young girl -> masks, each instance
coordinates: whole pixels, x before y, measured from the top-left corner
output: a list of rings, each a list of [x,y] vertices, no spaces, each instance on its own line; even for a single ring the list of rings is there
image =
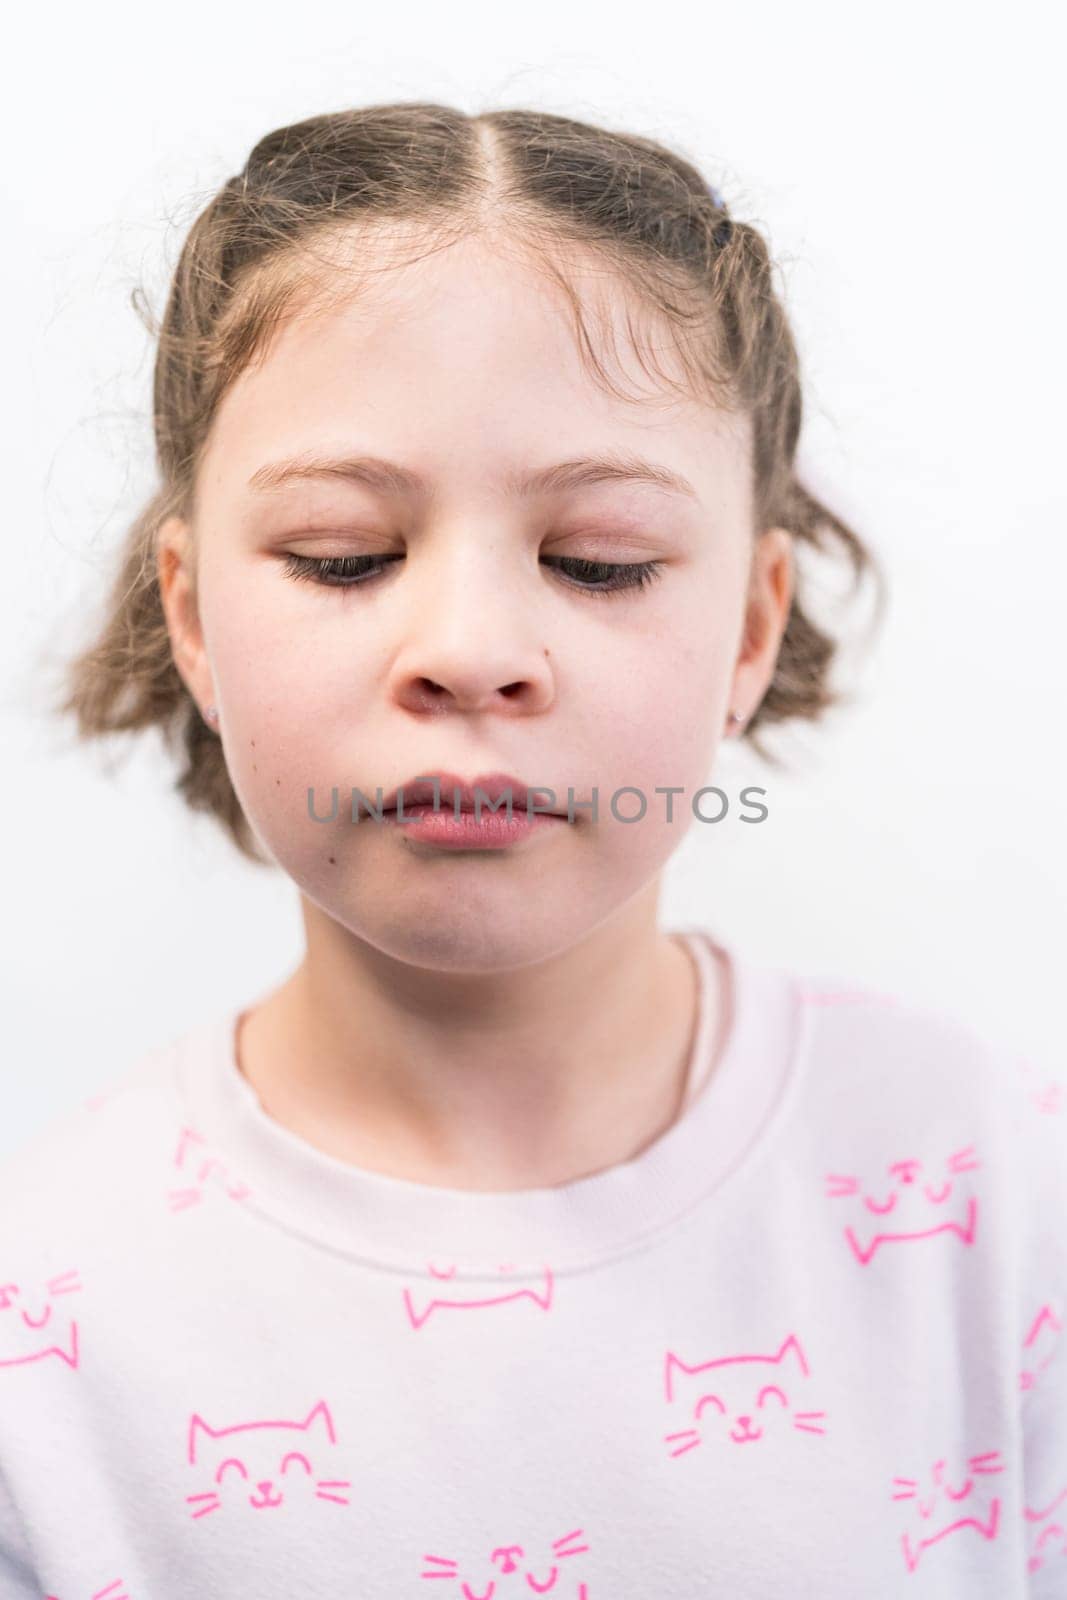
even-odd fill
[[[268,134],[190,229],[159,334],[154,411],[161,485],[130,533],[103,630],[72,667],[67,702],[85,736],[160,727],[182,758],[178,787],[254,860],[280,865],[301,894],[307,954],[284,983],[160,1046],[121,1082],[38,1135],[0,1173],[0,1590],[5,1600],[336,1600],[552,1595],[557,1600],[1003,1599],[1067,1595],[1067,1120],[1059,1091],[949,1017],[821,975],[744,961],[705,926],[664,931],[656,921],[662,871],[687,829],[722,812],[709,783],[720,741],[826,708],[836,643],[804,607],[803,549],[837,545],[861,576],[872,557],[794,472],[802,403],[796,354],[764,242],[681,157],[655,143],[548,114],[396,104],[324,116]]]

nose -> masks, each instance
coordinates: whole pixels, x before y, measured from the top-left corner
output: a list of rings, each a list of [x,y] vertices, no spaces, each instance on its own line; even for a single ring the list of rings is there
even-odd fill
[[[446,575],[438,563],[432,590],[427,584],[420,601],[414,600],[404,622],[406,637],[393,662],[391,687],[394,698],[404,709],[423,714],[502,712],[512,715],[527,715],[544,710],[552,700],[554,682],[549,649],[539,636],[538,613],[515,574],[491,567],[483,551],[481,561],[455,560]]]

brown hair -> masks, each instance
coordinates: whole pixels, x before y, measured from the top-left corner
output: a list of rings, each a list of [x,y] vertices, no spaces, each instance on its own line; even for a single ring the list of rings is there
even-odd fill
[[[778,524],[815,551],[833,541],[851,565],[854,590],[865,576],[877,580],[879,617],[884,599],[884,575],[862,540],[799,481],[793,465],[803,415],[798,356],[766,244],[756,226],[733,217],[693,163],[653,140],[543,112],[507,109],[470,114],[438,104],[400,103],[343,110],[275,130],[257,142],[240,174],[226,181],[195,220],[181,250],[161,325],[154,325],[139,288],[132,301],[158,342],[154,376],[154,427],[160,486],[130,527],[95,640],[65,666],[59,714],[73,714],[81,739],[157,727],[181,763],[175,786],[190,807],[215,815],[250,861],[267,863],[229,780],[221,740],[208,728],[174,664],[156,571],[155,536],[168,515],[190,516],[197,467],[220,399],[243,368],[262,354],[286,314],[352,294],[360,272],[383,270],[381,248],[345,256],[343,244],[377,229],[376,247],[403,235],[437,249],[478,229],[505,237],[560,285],[574,316],[580,349],[600,382],[613,388],[588,336],[579,300],[562,262],[594,259],[636,292],[636,304],[668,328],[687,390],[752,418],[755,532]],[[804,575],[798,560],[793,600],[771,684],[743,734],[766,760],[778,765],[754,730],[795,718],[816,719],[845,696],[828,682],[839,641],[809,613]],[[643,367],[672,385],[631,319],[627,325]]]

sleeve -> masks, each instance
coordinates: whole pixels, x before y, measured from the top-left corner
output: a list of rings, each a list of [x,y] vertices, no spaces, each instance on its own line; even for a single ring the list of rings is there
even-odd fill
[[[1023,1462],[1023,1534],[1027,1555],[1029,1600],[1062,1600],[1067,1594],[1067,1077],[1040,1070],[1023,1061],[1017,1070],[1020,1166],[1017,1180],[1023,1218],[1020,1284],[1020,1326],[1019,1376]]]
[[[21,1521],[4,1479],[0,1475],[0,1595],[5,1600],[41,1600],[41,1587],[36,1577],[31,1555],[22,1530]]]

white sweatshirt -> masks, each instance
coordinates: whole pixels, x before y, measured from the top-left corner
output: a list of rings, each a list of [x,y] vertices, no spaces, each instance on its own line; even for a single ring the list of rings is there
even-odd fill
[[[269,1118],[234,1060],[235,1008],[152,1052],[115,1086],[51,1124],[0,1167],[0,1595],[5,1600],[695,1600],[1007,1600],[1067,1593],[1067,1086],[940,1012],[832,980],[732,959],[735,1016],[723,1056],[709,1075],[711,934],[685,929],[704,984],[683,1115],[633,1160],[561,1187],[505,1193],[434,1188],[353,1167],[320,1151]]]

